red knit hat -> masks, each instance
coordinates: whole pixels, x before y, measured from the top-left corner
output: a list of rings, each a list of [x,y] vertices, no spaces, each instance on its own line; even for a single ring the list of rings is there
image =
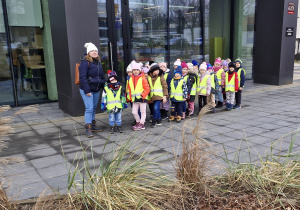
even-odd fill
[[[181,64],[182,69],[183,68],[187,68],[188,70],[188,66],[187,63],[183,61]]]

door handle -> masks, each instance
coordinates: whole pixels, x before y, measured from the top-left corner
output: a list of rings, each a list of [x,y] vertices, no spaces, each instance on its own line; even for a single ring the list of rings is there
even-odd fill
[[[111,69],[113,72],[113,66],[114,62],[113,61],[113,57],[112,52],[113,54],[112,48],[112,44],[113,43],[109,42],[110,50],[110,59]]]

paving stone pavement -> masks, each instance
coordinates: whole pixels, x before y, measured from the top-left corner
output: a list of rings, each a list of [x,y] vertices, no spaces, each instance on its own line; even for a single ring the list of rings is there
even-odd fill
[[[84,117],[73,117],[60,110],[56,101],[55,103],[39,104],[39,112],[23,114],[15,117],[11,125],[15,130],[15,134],[1,139],[6,141],[7,147],[0,153],[0,157],[15,157],[22,158],[24,163],[11,164],[3,168],[2,175],[3,186],[8,196],[15,200],[21,200],[36,197],[42,193],[46,195],[54,192],[67,193],[68,175],[69,171],[74,171],[78,160],[79,166],[83,165],[81,158],[82,148],[86,148],[87,159],[91,162],[93,158],[97,159],[92,167],[96,168],[100,163],[98,158],[102,155],[108,164],[111,159],[111,151],[121,145],[129,139],[138,143],[140,149],[130,148],[137,155],[141,155],[145,150],[149,151],[148,159],[156,157],[155,161],[161,164],[166,173],[174,175],[174,155],[182,155],[182,128],[185,124],[188,129],[196,125],[196,117],[186,120],[179,124],[163,121],[163,125],[152,129],[148,122],[144,131],[132,132],[130,123],[134,120],[130,109],[126,109],[123,113],[123,127],[125,132],[121,134],[109,134],[108,117],[106,113],[96,114],[97,123],[105,130],[96,134],[90,139],[85,136]],[[300,135],[296,135],[295,131],[299,128],[300,124],[300,65],[295,65],[294,83],[292,85],[278,86],[255,84],[250,80],[246,81],[246,86],[243,92],[242,109],[234,110],[229,112],[218,108],[216,114],[207,114],[203,119],[206,132],[202,136],[219,156],[225,157],[225,151],[228,158],[235,162],[256,161],[270,150],[270,145],[274,143],[273,154],[281,154],[288,151],[291,139],[295,139],[294,152],[300,153]],[[11,115],[21,108],[17,107],[0,114],[0,117]],[[222,159],[218,158],[219,164],[223,164]],[[237,147],[239,151],[237,156]]]

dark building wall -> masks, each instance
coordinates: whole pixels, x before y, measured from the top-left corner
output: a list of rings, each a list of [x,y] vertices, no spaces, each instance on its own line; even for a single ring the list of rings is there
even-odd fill
[[[295,41],[298,4],[298,0],[289,0],[277,1],[274,4],[274,0],[257,0],[256,17],[256,22],[254,54],[253,74],[254,82],[258,83],[276,85],[280,85],[291,84],[293,81],[293,70]],[[286,27],[294,27],[294,37],[286,37]],[[295,14],[288,14],[288,3],[295,3]]]
[[[98,48],[99,42],[98,17],[97,8],[97,1],[93,0],[49,0],[49,8],[53,45],[57,83],[59,107],[64,111],[74,116],[84,115],[84,109],[85,111],[83,102],[79,92],[79,86],[74,84],[75,64],[76,62],[80,62],[80,58],[86,52],[86,48],[83,47],[86,42],[93,42]]]

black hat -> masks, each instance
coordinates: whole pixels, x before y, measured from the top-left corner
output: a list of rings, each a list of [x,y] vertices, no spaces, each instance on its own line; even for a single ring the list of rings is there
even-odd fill
[[[160,68],[158,64],[156,63],[152,63],[149,70],[148,74],[152,73],[156,70],[159,70],[159,75],[163,74],[163,70],[161,69]]]
[[[236,68],[236,63],[234,62],[230,62],[228,65],[228,67],[232,67]]]

